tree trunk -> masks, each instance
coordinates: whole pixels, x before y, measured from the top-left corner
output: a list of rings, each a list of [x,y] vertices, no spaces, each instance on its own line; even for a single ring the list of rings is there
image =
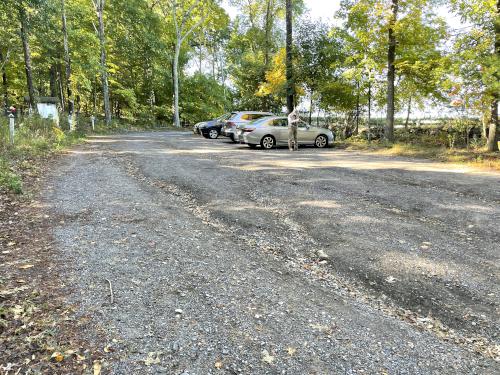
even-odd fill
[[[494,98],[491,109],[491,116],[489,128],[489,132],[487,142],[487,150],[491,152],[495,151],[499,151],[498,142],[499,137],[497,132],[498,128],[498,115],[499,93],[495,91]],[[495,21],[495,52],[494,52],[497,56],[497,58],[500,57],[500,20],[498,17]],[[500,13],[500,0],[497,0],[497,13]],[[494,75],[496,75],[497,79],[500,79],[498,72]]]
[[[359,131],[359,127],[360,109],[360,84],[358,80],[356,83],[357,88],[356,105],[356,125],[354,133],[354,135],[357,135]]]
[[[368,142],[371,142],[371,103],[372,99],[371,86],[371,80],[370,78],[368,85],[369,83],[368,90],[368,116],[367,120],[368,132],[367,136],[368,140]]]
[[[407,115],[405,123],[405,130],[408,131],[408,127],[409,121],[411,110],[412,97],[410,96],[407,109]]]
[[[265,43],[264,58],[264,62],[265,70],[267,71],[269,67],[270,57],[270,41],[272,24],[271,22],[272,12],[271,14],[273,0],[267,0],[266,5],[265,29]]]
[[[267,0],[266,3],[265,30],[264,60],[264,75],[262,78],[265,82],[266,78],[265,75],[269,70],[270,60],[271,46],[272,26],[272,22],[273,12],[272,14],[273,6],[273,0]],[[270,99],[267,94],[263,99],[264,110],[269,111],[270,109]]]
[[[489,128],[487,143],[487,150],[490,152],[499,151],[498,144],[498,135],[497,131],[498,127],[498,95],[496,95],[495,99],[492,104],[491,111],[491,117],[490,121]]]
[[[57,68],[58,86],[58,91],[60,99],[61,105],[61,109],[64,113],[66,105],[66,104],[64,92],[63,81],[63,75],[61,71],[62,69],[62,67],[59,63]]]
[[[6,69],[6,62],[8,61],[4,61],[4,57],[1,51],[0,52],[0,62],[2,65],[2,86],[3,90],[4,106],[5,109],[8,109],[10,105],[9,101],[8,88],[8,83]]]
[[[175,48],[173,66],[173,73],[174,95],[174,126],[178,127],[182,126],[180,125],[179,102],[179,80],[178,67],[179,59],[181,44],[181,38],[179,35],[175,44]]]
[[[309,118],[309,125],[312,125],[312,120],[313,104],[313,92],[311,91],[310,95],[311,95],[310,99],[310,103]]]
[[[97,103],[97,83],[95,77],[92,86],[92,113],[94,114],[96,113]]]
[[[391,10],[392,10],[391,18],[389,22],[388,39],[388,52],[387,91],[387,113],[384,134],[385,139],[390,142],[394,142],[394,126],[395,104],[395,64],[394,66],[396,51],[396,39],[394,30],[398,11],[398,0],[392,0]]]
[[[71,69],[71,61],[70,57],[68,37],[66,16],[65,5],[65,0],[61,0],[62,14],[62,29],[63,37],[64,57],[65,63],[66,83],[68,106],[68,114],[72,115],[74,111],[74,103],[72,97]]]
[[[19,4],[19,18],[21,26],[20,34],[23,46],[24,59],[25,65],[25,70],[28,90],[29,102],[30,106],[33,111],[37,112],[36,103],[36,98],[33,83],[30,46],[28,38],[29,38],[28,22],[27,17],[26,10],[23,4]]]
[[[286,0],[286,85],[287,107],[288,113],[292,112],[294,108],[294,95],[293,68],[293,54],[292,49],[293,45],[292,14],[292,0]]]
[[[58,92],[57,83],[57,66],[54,64],[52,64],[49,71],[50,83],[50,96],[53,97],[57,97],[57,90]]]
[[[106,125],[110,126],[111,122],[111,112],[109,94],[109,89],[107,68],[106,59],[105,36],[104,24],[103,15],[104,10],[105,0],[98,0],[97,5],[97,12],[99,24],[98,30],[101,50],[101,74],[103,93],[104,108],[105,112],[105,117]]]

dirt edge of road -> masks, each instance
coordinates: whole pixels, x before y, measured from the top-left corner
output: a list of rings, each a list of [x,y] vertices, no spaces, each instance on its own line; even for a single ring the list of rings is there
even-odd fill
[[[90,317],[82,316],[76,317],[77,306],[73,306],[66,298],[71,293],[66,285],[63,275],[59,273],[61,263],[66,260],[59,258],[53,246],[53,239],[51,235],[51,225],[57,218],[49,216],[47,209],[40,203],[41,188],[47,183],[47,172],[52,168],[57,168],[57,163],[65,154],[61,154],[37,161],[29,173],[22,176],[25,192],[22,196],[1,191],[0,200],[0,276],[0,374],[41,373],[74,374],[92,370],[100,367],[104,357],[109,356],[101,345],[99,333],[94,330]]]

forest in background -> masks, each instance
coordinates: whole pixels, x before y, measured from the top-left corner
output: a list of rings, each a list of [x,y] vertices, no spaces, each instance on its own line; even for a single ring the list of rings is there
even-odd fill
[[[2,79],[2,101],[5,108],[14,105],[23,113],[42,96],[58,97],[62,112],[73,109],[74,116],[83,118],[96,114],[109,124],[115,118],[142,124],[158,123],[189,124],[215,117],[227,111],[248,109],[281,112],[286,103],[285,0],[231,0],[230,4],[238,10],[237,16],[232,21],[218,0],[5,0],[0,5],[0,63]],[[457,112],[452,126],[467,133],[479,122],[479,137],[489,150],[497,150],[498,103],[500,60],[498,0],[343,0],[334,26],[310,19],[302,0],[293,0],[292,4],[294,21],[293,46],[293,82],[298,102],[308,102],[305,106],[322,117],[329,117],[340,123],[345,136],[356,133],[370,122],[374,109],[386,110],[385,136],[393,141],[394,113],[407,113],[399,122],[407,126],[412,114],[428,105],[447,105]],[[443,6],[464,22],[454,29],[436,11]]]

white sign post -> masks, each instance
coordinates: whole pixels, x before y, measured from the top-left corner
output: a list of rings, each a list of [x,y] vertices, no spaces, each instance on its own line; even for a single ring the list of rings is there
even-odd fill
[[[95,116],[91,116],[92,131],[96,130],[95,129]]]
[[[15,119],[13,114],[10,114],[9,117],[9,137],[11,145],[15,144],[14,143],[15,127]]]
[[[73,116],[74,115],[70,114],[68,116],[69,129],[71,132],[74,131],[74,121]]]

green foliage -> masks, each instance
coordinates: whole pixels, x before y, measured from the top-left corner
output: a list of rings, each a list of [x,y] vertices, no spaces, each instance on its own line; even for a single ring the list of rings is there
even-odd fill
[[[191,77],[185,77],[182,89],[183,90],[181,98],[186,98],[180,102],[183,114],[182,118],[189,123],[194,123],[218,117],[230,110],[231,102],[231,93],[226,87],[222,85],[214,79],[198,73]]]
[[[18,194],[22,193],[22,182],[20,177],[16,174],[11,171],[9,164],[6,160],[0,157],[0,190],[3,188]]]
[[[209,0],[177,2],[175,18],[171,0],[107,0],[104,15],[106,35],[107,68],[113,117],[122,125],[125,120],[134,126],[153,126],[172,122],[174,102],[174,62],[179,39],[174,20],[184,21],[185,37],[181,38],[178,64],[181,119],[186,124],[218,116],[228,110],[269,110],[280,113],[285,103],[285,9],[283,0],[230,0],[239,12],[232,22],[219,1]],[[492,120],[491,105],[500,91],[500,58],[494,49],[499,19],[496,0],[400,0],[398,16],[393,26],[396,39],[396,111],[412,113],[416,108],[423,109],[429,102],[446,105],[458,97],[467,114],[482,117],[485,123]],[[342,0],[335,27],[310,20],[302,0],[295,0],[294,5],[294,80],[299,99],[315,110],[356,123],[365,122],[369,111],[385,109],[387,95],[387,49],[391,1],[381,0]],[[3,0],[0,4],[0,65],[6,77],[6,93],[2,84],[0,100],[2,107],[14,104],[21,112],[27,110],[23,99],[27,94],[24,55],[19,33],[21,9],[26,12],[34,83],[37,96],[59,96],[62,111],[67,111],[68,92],[62,28],[62,0]],[[64,0],[67,19],[71,73],[70,87],[79,119],[102,115],[103,107],[100,60],[100,43],[95,29],[97,20],[92,0]],[[468,23],[462,28],[452,31],[436,10],[444,4]],[[29,144],[37,149],[52,148],[54,140],[35,129]],[[62,128],[66,129],[66,116],[62,116]]]
[[[19,118],[16,127],[15,140],[14,145],[10,145],[8,134],[4,129],[8,129],[8,123],[6,118],[0,118],[0,155],[0,189],[6,189],[15,193],[22,193],[22,180],[20,171],[32,168],[32,161],[38,158],[45,157],[56,151],[82,141],[84,134],[79,132],[65,132],[55,126],[53,122],[49,120],[42,119],[36,116]]]

